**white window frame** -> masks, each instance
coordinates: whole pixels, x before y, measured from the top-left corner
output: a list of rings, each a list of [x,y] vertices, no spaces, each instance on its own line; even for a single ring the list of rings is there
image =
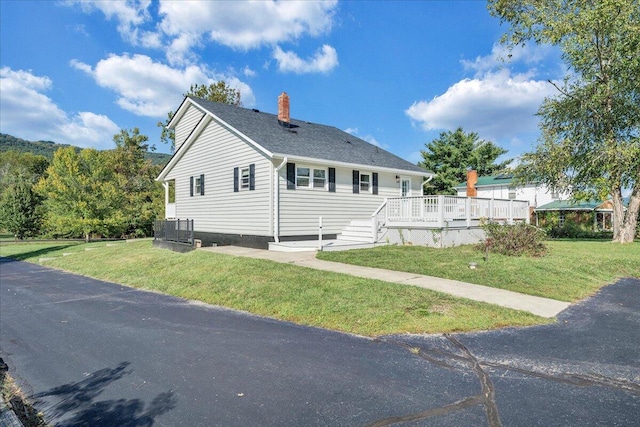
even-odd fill
[[[320,190],[324,191],[328,189],[328,168],[324,167],[316,167],[305,165],[296,165],[295,170],[295,179],[296,189],[303,189]],[[322,186],[316,186],[316,181],[315,172],[318,171],[323,171],[323,182]],[[308,175],[299,175],[299,169],[304,169],[308,170]],[[307,180],[307,185],[300,185],[299,182],[300,179]]]
[[[511,200],[515,200],[517,197],[517,190],[514,188],[510,188],[508,191],[508,199]]]
[[[369,172],[360,172],[359,181],[359,192],[362,193],[372,193],[373,189],[373,185],[372,178],[373,174]],[[363,188],[363,176],[367,176],[366,188]]]
[[[248,167],[245,167],[239,168],[240,172],[238,178],[240,182],[239,183],[238,189],[241,191],[246,191],[250,190],[250,167],[246,166]]]
[[[327,169],[323,168],[313,168],[312,170],[312,174],[313,176],[311,185],[313,189],[320,189],[324,190],[327,189],[328,176],[328,172]],[[322,178],[316,177],[316,172],[322,172]],[[322,185],[316,185],[316,181],[320,181],[318,180],[322,179]]]
[[[202,194],[202,187],[201,176],[195,176],[194,179],[194,192],[193,190],[194,195],[198,195],[198,196]]]

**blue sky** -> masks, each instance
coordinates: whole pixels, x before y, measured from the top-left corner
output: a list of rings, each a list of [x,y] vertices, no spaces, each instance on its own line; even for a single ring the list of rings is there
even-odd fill
[[[413,162],[420,160],[420,150],[442,132],[460,127],[507,149],[510,158],[532,149],[538,137],[536,113],[544,97],[556,94],[547,80],[559,80],[565,74],[557,51],[545,46],[529,46],[512,52],[508,64],[501,59],[507,55],[497,42],[506,28],[489,15],[484,1],[329,1],[325,2],[261,1],[255,2],[225,1],[0,1],[1,38],[0,131],[29,140],[46,140],[102,149],[113,147],[112,136],[122,128],[139,127],[160,152],[170,152],[169,147],[159,142],[160,129],[155,124],[178,106],[191,83],[208,84],[222,79],[241,91],[243,106],[276,114],[278,95],[285,90],[291,98],[291,117],[336,126]]]

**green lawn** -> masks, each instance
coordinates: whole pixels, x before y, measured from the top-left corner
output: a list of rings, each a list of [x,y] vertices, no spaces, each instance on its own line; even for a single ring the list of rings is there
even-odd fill
[[[184,254],[153,248],[149,241],[107,246],[103,243],[74,243],[4,244],[0,246],[0,255],[35,262],[44,257],[58,257],[42,264],[49,266],[134,287],[156,291],[293,322],[370,336],[401,333],[430,333],[479,330],[510,326],[520,326],[546,323],[552,321],[531,314],[491,305],[453,297],[423,289],[310,269],[263,260],[235,257],[203,251],[195,251]],[[89,246],[98,249],[85,251]],[[62,252],[73,253],[63,257]]]
[[[490,253],[487,263],[483,259],[483,253],[476,250],[471,246],[464,246],[440,249],[414,246],[386,246],[368,249],[339,252],[321,252],[317,255],[319,259],[408,272],[452,279],[525,293],[570,302],[579,300],[592,294],[604,285],[611,283],[622,277],[640,277],[640,243],[625,245],[615,244],[605,241],[548,241],[549,255],[540,258],[510,257]],[[473,270],[468,266],[471,261],[478,264],[477,269]]]

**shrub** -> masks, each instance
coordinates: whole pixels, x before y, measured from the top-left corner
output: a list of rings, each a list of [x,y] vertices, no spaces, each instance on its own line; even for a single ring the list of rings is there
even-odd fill
[[[509,256],[531,256],[538,257],[547,254],[547,247],[543,241],[546,236],[543,230],[531,225],[521,222],[511,225],[503,224],[493,221],[482,222],[482,228],[486,234],[486,239],[476,247],[486,253],[490,252],[497,253]]]
[[[553,227],[547,231],[549,237],[554,238],[588,239],[612,239],[613,233],[609,231],[594,231],[593,228],[589,228],[571,223],[567,223],[562,227],[559,226]]]

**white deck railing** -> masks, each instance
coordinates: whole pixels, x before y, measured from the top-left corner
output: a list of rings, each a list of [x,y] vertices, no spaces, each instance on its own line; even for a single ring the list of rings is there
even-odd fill
[[[397,198],[388,198],[384,207],[387,225],[421,225],[429,227],[441,227],[463,225],[469,227],[478,225],[482,218],[509,223],[511,224],[516,221],[525,221],[529,224],[529,205],[527,201],[450,196],[438,195],[429,196]]]

